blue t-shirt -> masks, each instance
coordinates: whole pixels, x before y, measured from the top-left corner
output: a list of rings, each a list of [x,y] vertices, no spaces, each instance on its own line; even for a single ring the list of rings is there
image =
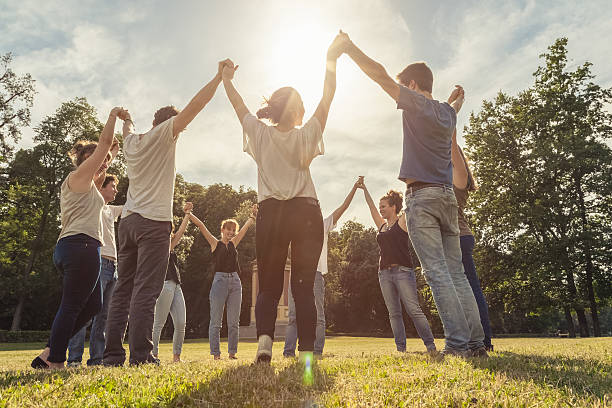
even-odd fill
[[[403,155],[400,170],[399,179],[413,179],[420,182],[437,183],[452,186],[452,174],[451,149],[452,135],[456,125],[456,111],[447,103],[429,99],[418,93],[400,85],[400,93],[397,108],[402,109],[403,129]]]

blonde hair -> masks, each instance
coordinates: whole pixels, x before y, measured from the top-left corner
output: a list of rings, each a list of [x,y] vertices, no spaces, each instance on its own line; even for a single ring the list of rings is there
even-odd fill
[[[234,225],[236,230],[240,229],[239,228],[239,225],[237,221],[234,219],[225,219],[227,220],[223,220],[221,224],[221,229],[222,229],[226,228],[229,224],[233,224]]]

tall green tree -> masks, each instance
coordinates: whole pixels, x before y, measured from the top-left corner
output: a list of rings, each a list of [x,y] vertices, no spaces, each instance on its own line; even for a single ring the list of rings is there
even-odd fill
[[[34,81],[30,74],[18,75],[9,67],[12,60],[12,54],[8,53],[0,56],[0,156],[3,162],[9,159],[14,148],[10,142],[17,142],[20,138],[22,128],[30,125],[30,109],[33,104],[33,100],[35,92],[34,85]]]
[[[605,267],[611,249],[610,234],[612,211],[609,200],[612,193],[612,152],[606,143],[612,137],[612,116],[604,107],[612,101],[612,90],[603,88],[592,82],[591,66],[588,62],[572,70],[567,67],[567,39],[561,37],[541,56],[545,62],[534,74],[535,84],[514,97],[500,92],[494,101],[484,101],[481,112],[472,114],[464,136],[480,182],[480,190],[473,195],[474,223],[482,244],[513,259],[510,275],[523,282],[529,282],[540,295],[530,298],[533,308],[539,307],[543,298],[564,309],[568,324],[572,326],[571,309],[576,312],[581,336],[590,336],[586,308],[590,310],[595,335],[600,335],[597,307],[609,294],[610,271]]]

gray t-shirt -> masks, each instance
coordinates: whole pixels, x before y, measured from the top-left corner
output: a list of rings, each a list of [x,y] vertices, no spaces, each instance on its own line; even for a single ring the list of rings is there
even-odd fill
[[[456,111],[447,103],[429,99],[420,94],[400,85],[400,93],[397,108],[402,110],[403,128],[403,156],[400,170],[399,179],[413,179],[421,182],[436,183],[452,186],[451,142],[453,131],[456,125]]]

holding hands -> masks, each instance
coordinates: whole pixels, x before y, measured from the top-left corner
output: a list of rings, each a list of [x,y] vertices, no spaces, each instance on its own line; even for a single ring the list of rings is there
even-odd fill
[[[463,104],[465,96],[464,90],[462,86],[460,85],[455,85],[455,90],[454,88],[449,97],[447,102],[454,108],[457,113],[459,112]]]
[[[231,59],[227,59],[225,60],[220,62],[219,64],[219,68],[221,71],[222,80],[227,81],[225,80],[230,81],[233,79],[235,71],[238,69],[238,65],[234,65],[233,61],[229,60]]]
[[[183,210],[186,215],[188,215],[192,212],[193,208],[193,203],[191,202],[186,202],[183,207]]]

